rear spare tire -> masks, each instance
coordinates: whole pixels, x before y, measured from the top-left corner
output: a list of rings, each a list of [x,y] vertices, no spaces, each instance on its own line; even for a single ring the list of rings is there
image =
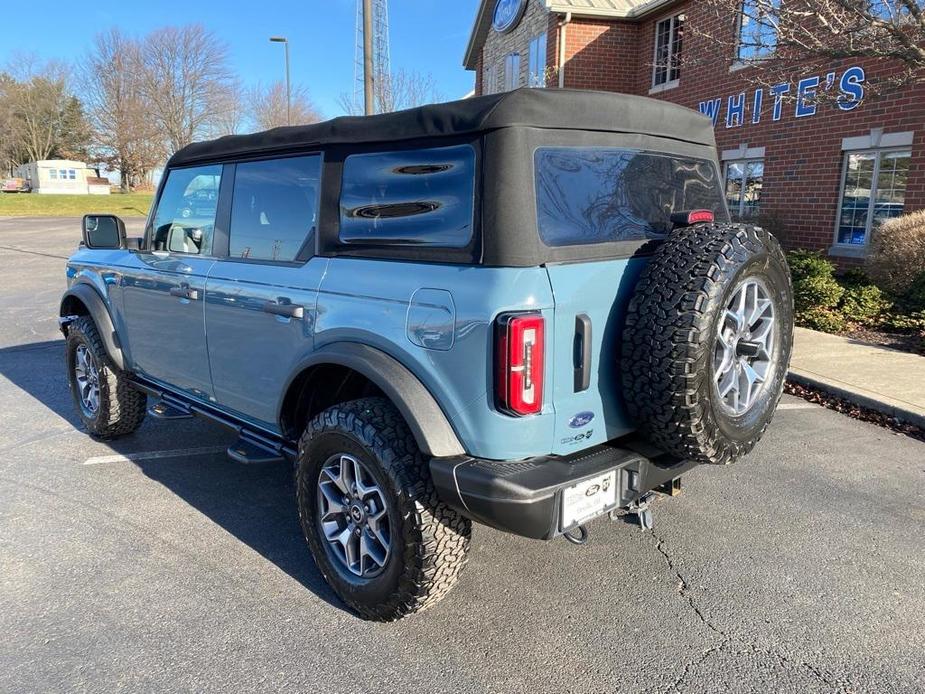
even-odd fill
[[[678,458],[713,464],[731,464],[751,450],[766,430],[781,396],[791,354],[793,315],[792,289],[788,265],[776,239],[761,228],[735,224],[701,224],[675,230],[656,251],[640,279],[629,306],[622,344],[622,390],[628,410],[645,439]]]

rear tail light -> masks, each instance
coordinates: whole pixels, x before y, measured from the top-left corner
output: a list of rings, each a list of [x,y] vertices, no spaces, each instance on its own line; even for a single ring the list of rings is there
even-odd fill
[[[497,397],[500,409],[510,414],[519,416],[536,414],[542,411],[544,371],[544,343],[545,323],[541,314],[532,313],[528,314],[509,314],[499,317],[497,323],[496,365],[497,371]]]
[[[702,209],[679,212],[672,214],[670,218],[675,227],[685,227],[700,223],[713,223],[715,220],[715,214],[710,210]]]

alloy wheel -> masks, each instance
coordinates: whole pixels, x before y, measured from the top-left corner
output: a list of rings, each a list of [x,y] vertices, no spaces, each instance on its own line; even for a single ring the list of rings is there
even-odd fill
[[[384,570],[390,555],[390,529],[388,507],[385,494],[365,465],[354,456],[344,453],[339,453],[329,458],[322,467],[318,481],[318,522],[324,538],[339,568],[346,571],[349,576],[366,579],[373,578]]]
[[[749,411],[774,372],[776,361],[775,345],[776,309],[770,293],[762,281],[756,278],[746,278],[735,288],[717,327],[717,340],[713,360],[713,374],[714,384],[722,408],[734,416],[742,416]]]

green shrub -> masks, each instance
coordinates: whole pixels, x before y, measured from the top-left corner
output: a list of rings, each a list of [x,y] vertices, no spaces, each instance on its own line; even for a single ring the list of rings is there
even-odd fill
[[[902,295],[902,304],[910,313],[921,312],[925,312],[925,272],[918,275],[906,292]]]
[[[795,309],[798,314],[814,309],[831,309],[836,308],[845,291],[832,276],[817,276],[810,275],[794,282],[794,293]]]
[[[787,252],[787,259],[794,282],[813,277],[825,277],[830,278],[834,277],[834,264],[825,258],[821,252],[801,250]]]
[[[845,289],[839,306],[839,310],[844,319],[849,322],[868,325],[879,322],[886,311],[891,307],[891,303],[879,288],[871,284],[850,284]]]
[[[925,311],[920,311],[910,314],[891,314],[887,316],[886,321],[887,327],[898,332],[911,333],[919,333],[925,336]]]
[[[852,267],[838,277],[839,283],[846,288],[855,286],[868,285],[873,284],[865,271],[858,267]]]
[[[831,333],[838,333],[844,331],[847,326],[845,320],[838,311],[816,307],[797,314],[797,322],[801,325],[819,331]]]

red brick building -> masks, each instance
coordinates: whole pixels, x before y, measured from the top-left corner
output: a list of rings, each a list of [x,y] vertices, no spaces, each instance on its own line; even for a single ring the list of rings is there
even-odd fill
[[[714,119],[730,211],[738,217],[758,216],[791,247],[823,249],[836,258],[863,258],[875,226],[885,218],[925,207],[925,85],[874,95],[871,86],[887,67],[864,60],[837,61],[820,69],[795,70],[789,81],[760,88],[754,68],[739,61],[761,57],[745,46],[761,42],[738,40],[745,33],[766,30],[735,16],[719,19],[702,2],[667,0],[482,0],[464,59],[465,68],[475,71],[477,95],[525,86],[599,89],[643,95],[669,100],[703,112]],[[715,60],[715,47],[706,36],[727,36],[729,46],[737,46],[726,59]],[[812,98],[822,90],[838,96],[836,100]]]

